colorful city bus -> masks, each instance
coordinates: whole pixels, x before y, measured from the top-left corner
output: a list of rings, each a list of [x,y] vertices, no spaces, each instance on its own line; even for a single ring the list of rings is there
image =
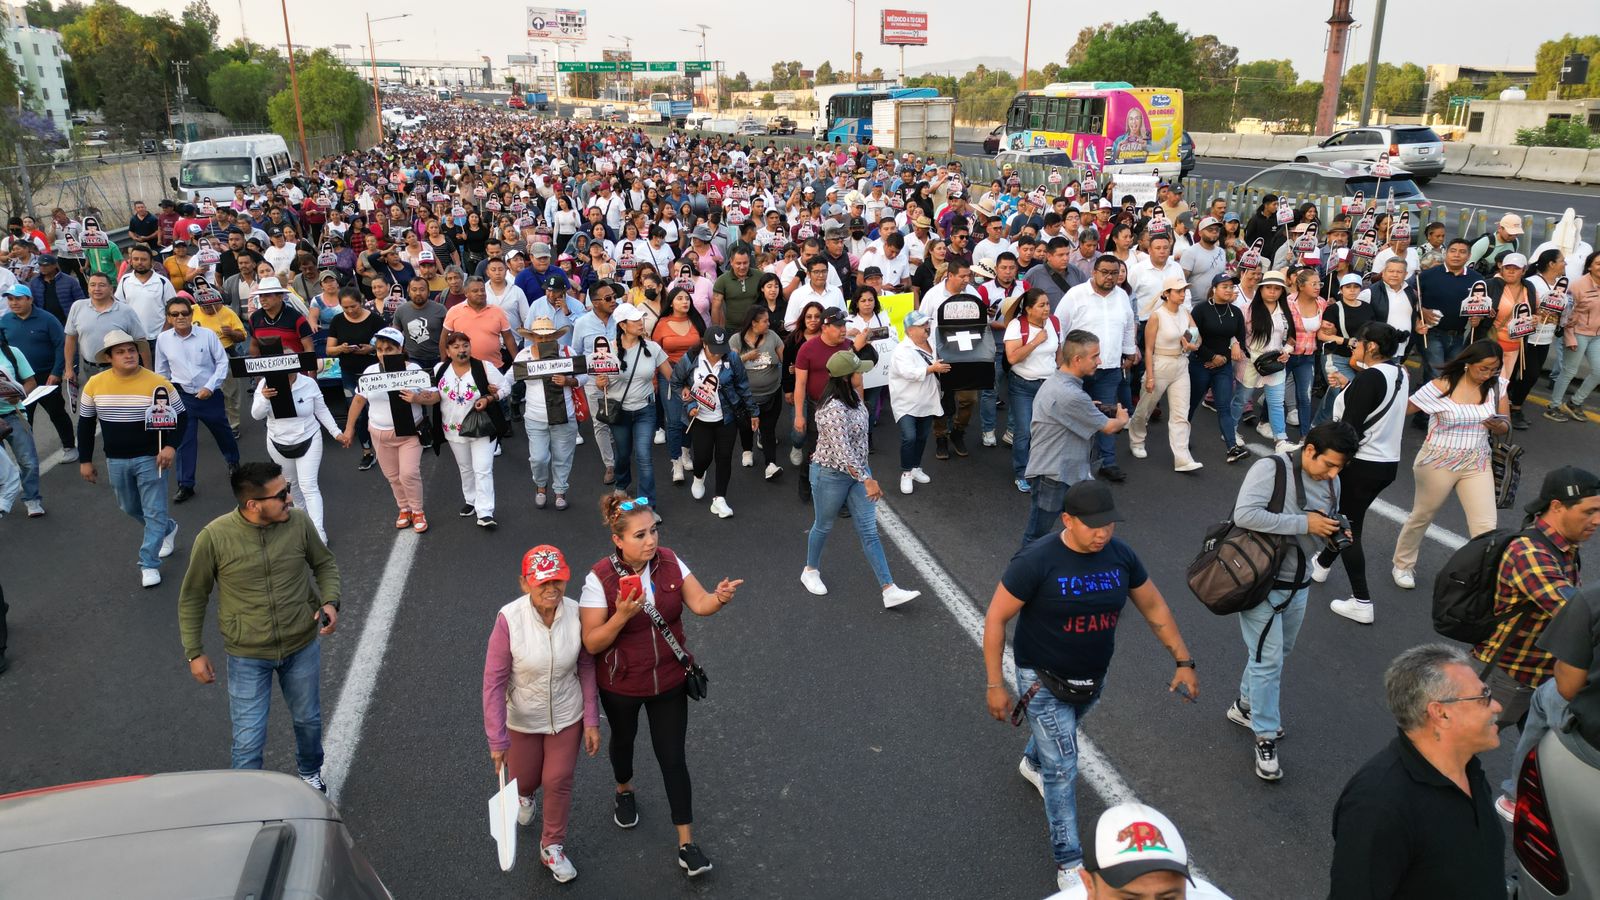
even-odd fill
[[[869,145],[872,139],[873,103],[881,100],[915,98],[930,98],[939,96],[935,88],[898,88],[841,91],[828,98],[825,110],[819,118],[815,132],[816,138],[832,143]]]
[[[1156,170],[1164,178],[1177,179],[1181,172],[1180,145],[1183,132],[1183,91],[1169,88],[1135,87],[1125,82],[1059,82],[1017,94],[1007,112],[1002,147],[1006,149],[1057,148],[1065,150],[1074,161],[1102,171],[1148,174]]]

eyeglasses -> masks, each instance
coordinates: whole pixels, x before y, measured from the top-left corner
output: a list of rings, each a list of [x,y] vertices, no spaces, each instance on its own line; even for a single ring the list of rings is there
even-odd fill
[[[167,313],[170,318],[185,318],[192,317],[192,312],[188,311],[178,312],[175,311]]]
[[[1100,275],[1115,276],[1119,274],[1121,268],[1117,269],[1095,268],[1094,273]]]
[[[618,509],[623,512],[630,512],[636,509],[648,508],[650,504],[649,498],[640,497],[630,500],[624,501],[618,505]]]
[[[1490,689],[1486,686],[1480,694],[1463,697],[1458,697],[1442,699],[1434,701],[1443,704],[1449,704],[1474,701],[1480,702],[1485,708],[1490,705],[1492,697]]]
[[[252,498],[257,502],[263,502],[269,500],[274,500],[281,503],[287,501],[291,492],[290,488],[287,486],[277,493],[256,498]]]

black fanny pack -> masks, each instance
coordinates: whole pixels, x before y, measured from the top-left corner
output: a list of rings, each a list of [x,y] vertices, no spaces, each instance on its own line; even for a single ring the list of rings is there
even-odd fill
[[[287,459],[297,459],[303,457],[309,450],[314,440],[316,440],[316,434],[306,440],[290,445],[286,445],[272,440],[272,445],[279,455]]]
[[[1013,726],[1020,726],[1025,716],[1026,707],[1042,686],[1060,702],[1078,705],[1090,704],[1099,696],[1103,685],[1103,678],[1069,678],[1041,669],[1035,669],[1037,680],[1018,700],[1009,718]]]

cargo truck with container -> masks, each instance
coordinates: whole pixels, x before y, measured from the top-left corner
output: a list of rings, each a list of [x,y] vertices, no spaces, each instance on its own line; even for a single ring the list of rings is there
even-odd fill
[[[908,97],[877,100],[872,104],[871,119],[871,143],[879,147],[924,154],[954,154],[954,120],[955,99],[948,97]]]

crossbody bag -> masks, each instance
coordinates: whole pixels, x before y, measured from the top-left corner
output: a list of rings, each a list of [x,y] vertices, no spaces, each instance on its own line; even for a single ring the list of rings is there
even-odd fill
[[[689,698],[697,701],[705,699],[707,693],[708,677],[705,671],[685,652],[656,607],[652,604],[643,604],[643,610],[650,618],[680,664],[684,667],[685,677],[685,693]]]

